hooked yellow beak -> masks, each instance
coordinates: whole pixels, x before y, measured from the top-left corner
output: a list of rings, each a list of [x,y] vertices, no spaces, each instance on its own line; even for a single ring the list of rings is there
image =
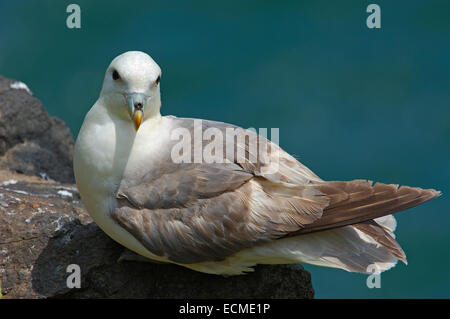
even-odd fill
[[[143,117],[143,112],[140,110],[136,110],[133,115],[133,120],[136,131],[138,130],[141,124]]]
[[[136,131],[138,130],[142,122],[144,114],[144,110],[147,102],[148,96],[142,93],[138,93],[134,92],[134,93],[125,94],[124,96],[128,106],[128,111],[133,122]]]

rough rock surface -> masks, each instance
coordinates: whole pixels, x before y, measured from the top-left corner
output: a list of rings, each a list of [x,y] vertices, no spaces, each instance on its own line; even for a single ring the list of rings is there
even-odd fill
[[[258,266],[255,272],[247,275],[227,278],[199,273],[174,265],[125,261],[117,262],[125,249],[105,235],[87,214],[81,202],[75,185],[70,184],[73,178],[71,164],[73,139],[64,123],[47,115],[38,100],[34,98],[24,89],[11,89],[10,84],[16,82],[0,77],[0,284],[4,298],[312,298],[314,294],[309,273],[300,266]],[[81,288],[67,288],[67,267],[72,264],[79,264],[81,272]],[[19,110],[27,110],[21,121],[17,119]],[[59,181],[47,180],[46,175],[55,179],[62,174]]]
[[[73,144],[73,138],[68,128],[63,121],[47,114],[39,100],[35,98],[23,83],[5,78],[0,75],[0,168],[6,168],[29,175],[44,176],[65,183],[74,183],[72,166]]]

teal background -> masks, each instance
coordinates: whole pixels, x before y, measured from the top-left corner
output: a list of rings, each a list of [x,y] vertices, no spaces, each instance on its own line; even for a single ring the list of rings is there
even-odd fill
[[[187,1],[183,2],[163,1],[0,1],[0,74],[25,82],[42,102],[49,113],[64,120],[76,136],[85,114],[98,96],[106,67],[115,56],[129,50],[141,50],[150,54],[163,69],[162,83],[163,114],[220,120],[245,127],[280,128],[280,145],[325,179],[334,180],[361,178],[442,190],[441,198],[396,215],[399,223],[397,235],[407,254],[409,266],[401,264],[381,276],[381,289],[368,289],[365,284],[367,276],[331,269],[309,266],[317,298],[450,298],[450,216],[448,195],[450,191],[450,1],[253,1]],[[382,29],[372,31],[366,27],[366,6],[374,2],[381,6]],[[66,29],[66,6],[73,2],[81,5],[82,29]]]

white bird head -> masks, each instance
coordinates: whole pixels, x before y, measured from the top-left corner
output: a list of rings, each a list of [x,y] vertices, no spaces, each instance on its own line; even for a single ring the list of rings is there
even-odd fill
[[[159,114],[161,104],[159,83],[161,78],[161,69],[156,63],[148,54],[138,51],[130,51],[117,56],[111,63],[106,72],[100,97],[104,101],[104,105],[108,108],[110,112],[133,122],[136,130],[137,131],[143,119],[150,118]]]

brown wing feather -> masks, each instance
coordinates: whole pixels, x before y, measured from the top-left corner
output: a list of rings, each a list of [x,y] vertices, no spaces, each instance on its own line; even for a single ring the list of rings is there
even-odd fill
[[[397,185],[377,183],[372,186],[372,181],[357,180],[346,182],[326,182],[322,185],[316,186],[326,197],[330,198],[330,204],[325,208],[321,218],[298,231],[291,233],[290,236],[318,231],[360,223],[398,212],[415,206],[430,200],[440,195],[440,192],[432,189],[424,189],[406,186],[399,187]]]

